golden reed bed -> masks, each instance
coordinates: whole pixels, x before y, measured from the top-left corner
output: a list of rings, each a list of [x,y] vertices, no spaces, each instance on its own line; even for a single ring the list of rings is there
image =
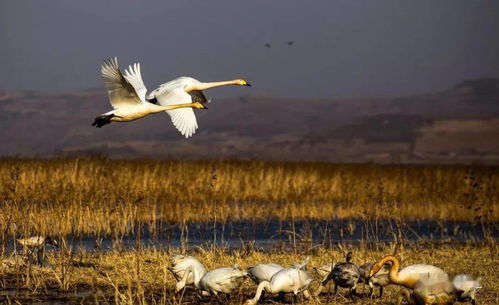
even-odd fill
[[[292,219],[377,218],[388,218],[402,220],[457,220],[479,222],[496,222],[499,218],[499,171],[497,167],[457,166],[338,165],[323,163],[289,163],[249,161],[161,161],[141,160],[69,159],[48,160],[22,159],[0,159],[0,192],[1,196],[0,233],[4,237],[15,235],[29,236],[35,233],[55,235],[128,233],[139,222],[150,224],[149,229],[153,230],[158,220],[170,222],[210,221],[255,220],[274,218],[286,220]]]

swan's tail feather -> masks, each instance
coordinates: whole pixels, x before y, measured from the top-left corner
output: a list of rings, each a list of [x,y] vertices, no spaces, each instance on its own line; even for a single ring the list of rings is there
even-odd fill
[[[105,125],[108,124],[112,123],[111,122],[112,117],[114,117],[114,114],[110,114],[108,115],[104,114],[96,117],[92,125],[98,128],[100,128]]]

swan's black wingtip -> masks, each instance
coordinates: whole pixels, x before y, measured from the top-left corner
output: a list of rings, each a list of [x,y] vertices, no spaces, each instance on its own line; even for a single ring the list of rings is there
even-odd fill
[[[111,115],[101,115],[97,116],[92,124],[92,126],[95,126],[96,128],[100,128],[105,125],[111,123],[111,118],[114,117],[114,114],[109,114]]]

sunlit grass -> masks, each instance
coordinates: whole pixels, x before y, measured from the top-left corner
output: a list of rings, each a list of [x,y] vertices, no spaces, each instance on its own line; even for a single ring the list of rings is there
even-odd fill
[[[123,252],[85,252],[74,255],[68,250],[49,253],[48,259],[53,265],[52,269],[32,266],[17,269],[3,268],[0,273],[0,282],[4,286],[18,289],[21,293],[12,299],[27,302],[36,299],[47,299],[64,297],[68,299],[83,300],[75,292],[84,292],[90,296],[83,299],[90,303],[107,301],[119,304],[196,304],[200,302],[193,291],[189,290],[182,295],[174,295],[175,280],[166,268],[172,255],[181,251],[177,249],[163,250],[147,249],[140,251],[135,250]],[[419,263],[433,264],[445,270],[452,276],[463,273],[481,277],[483,286],[478,295],[479,304],[496,304],[499,298],[496,268],[497,245],[477,245],[421,247],[414,246],[398,249],[396,255],[402,259],[403,266]],[[272,262],[288,266],[302,261],[305,256],[310,256],[311,261],[307,267],[310,273],[317,278],[312,268],[333,261],[343,261],[345,251],[320,248],[301,253],[279,252],[266,253],[257,251],[236,250],[230,251],[220,248],[215,250],[198,248],[196,252],[191,253],[210,269],[238,264],[244,269],[259,263]],[[241,290],[230,295],[217,298],[205,297],[205,302],[238,304],[254,295],[256,287],[248,278],[243,285]],[[374,261],[394,252],[394,245],[389,245],[381,250],[371,250],[365,247],[348,248],[354,252],[353,262],[359,265],[368,261]],[[338,304],[351,303],[345,297],[346,291],[339,289],[340,296],[325,295],[311,300],[307,304],[318,304],[323,303]],[[357,303],[368,304],[386,304],[394,299],[398,287],[390,286],[381,300],[357,299]],[[313,290],[317,283],[312,283]]]
[[[108,235],[129,232],[139,223],[150,224],[149,229],[154,231],[157,221],[171,222],[212,221],[216,215],[218,221],[253,220],[274,218],[286,220],[292,219],[381,218],[412,220],[458,220],[480,222],[493,222],[499,220],[499,170],[495,167],[343,165],[320,163],[299,163],[220,161],[130,161],[97,159],[27,160],[21,159],[0,159],[0,188],[1,200],[0,229],[4,237],[12,234],[14,227],[18,235],[29,235],[36,232],[53,235],[82,234]]]

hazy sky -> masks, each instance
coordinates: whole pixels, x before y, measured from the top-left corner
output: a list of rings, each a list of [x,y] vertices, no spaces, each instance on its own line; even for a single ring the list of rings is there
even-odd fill
[[[459,0],[378,1],[334,0],[225,0],[158,0],[154,1],[120,0],[30,0],[2,0],[0,4],[0,89],[12,90],[19,89],[53,91],[67,91],[103,87],[99,74],[99,67],[103,59],[110,56],[118,56],[123,66],[135,61],[142,62],[142,73],[149,90],[177,76],[186,75],[209,81],[243,77],[255,85],[251,90],[244,88],[216,89],[216,96],[244,94],[251,92],[283,96],[322,97],[394,96],[442,90],[466,78],[499,77],[499,1]],[[294,41],[294,46],[288,46],[286,41]],[[272,48],[264,47],[269,42]]]

